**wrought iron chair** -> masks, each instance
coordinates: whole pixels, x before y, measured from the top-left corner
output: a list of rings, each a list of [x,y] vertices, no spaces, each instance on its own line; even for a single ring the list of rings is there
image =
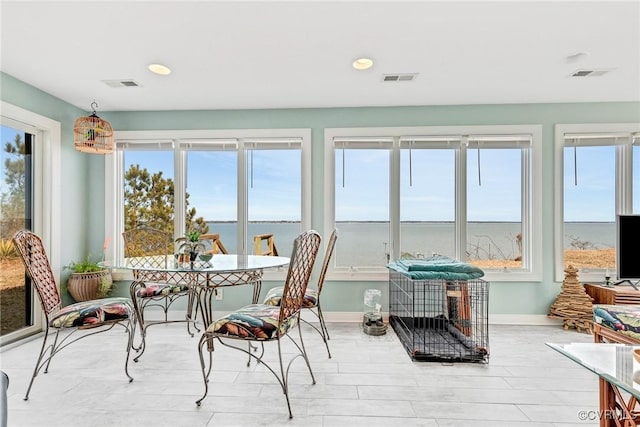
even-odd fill
[[[187,322],[187,330],[190,335],[195,336],[190,327],[191,323],[199,331],[195,323],[194,305],[197,311],[197,306],[194,302],[195,295],[185,278],[184,274],[169,271],[175,262],[173,254],[174,250],[174,243],[170,234],[164,231],[145,226],[141,226],[122,233],[124,241],[125,262],[133,271],[133,280],[130,286],[130,293],[134,306],[141,333],[141,344],[133,348],[140,353],[133,359],[136,363],[144,352],[146,344],[146,333],[148,328],[153,325],[177,322]],[[181,297],[188,297],[186,319],[170,320],[168,316],[169,310],[173,303]],[[152,307],[161,308],[165,319],[149,321],[145,320],[145,310]]]
[[[304,358],[314,385],[315,379],[304,346],[299,321],[302,302],[319,248],[321,239],[319,234],[312,230],[303,233],[294,240],[293,249],[283,293],[281,306],[258,304],[248,305],[211,323],[200,339],[198,348],[205,387],[204,395],[195,403],[199,406],[208,393],[208,378],[212,368],[214,344],[215,338],[223,345],[239,350],[249,355],[249,361],[254,358],[263,365],[278,379],[286,398],[290,419],[292,415],[288,392],[288,373],[292,362],[299,357]],[[264,361],[264,342],[277,341],[280,370],[279,374]],[[283,362],[281,341],[286,335],[299,351],[290,360],[285,371]],[[234,340],[250,343],[258,341],[263,349],[258,356],[249,350],[229,343]],[[300,343],[293,339],[289,333],[297,325]],[[209,354],[208,367],[204,355],[205,347]]]
[[[308,309],[319,319],[319,328],[312,323],[308,322],[301,318],[321,335],[327,349],[328,357],[331,358],[331,354],[329,349],[328,342],[330,338],[322,312],[320,298],[326,274],[334,249],[338,235],[337,230],[334,230],[331,235],[325,253],[323,263],[316,289],[310,288],[306,290],[302,308]],[[268,291],[263,304],[274,305],[280,305],[284,289],[283,287],[275,287]]]
[[[52,359],[61,350],[71,344],[83,338],[110,330],[116,325],[123,326],[128,336],[126,347],[125,373],[131,383],[133,379],[128,371],[128,363],[136,326],[136,320],[134,314],[134,309],[129,298],[114,297],[81,302],[62,307],[61,299],[41,237],[27,230],[17,232],[13,240],[25,266],[28,275],[39,297],[45,317],[45,332],[42,345],[24,400],[27,400],[35,378],[43,367],[46,374]],[[47,345],[51,328],[56,330],[53,342]],[[63,336],[59,334],[67,329],[71,332]],[[91,331],[86,333],[75,334],[79,331]]]

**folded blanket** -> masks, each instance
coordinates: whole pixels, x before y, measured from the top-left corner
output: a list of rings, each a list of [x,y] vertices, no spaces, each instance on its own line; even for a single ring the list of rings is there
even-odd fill
[[[470,280],[479,278],[484,276],[484,272],[478,267],[447,257],[440,255],[435,255],[429,258],[409,259],[399,259],[387,265],[387,267],[404,274],[414,279],[423,280],[433,279],[456,280]]]

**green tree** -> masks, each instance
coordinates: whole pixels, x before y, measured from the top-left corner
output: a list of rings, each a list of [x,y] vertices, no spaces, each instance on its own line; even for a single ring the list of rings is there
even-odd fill
[[[0,217],[2,220],[2,234],[1,238],[5,239],[10,238],[20,229],[24,227],[25,215],[25,202],[26,164],[25,160],[26,154],[26,145],[20,133],[16,133],[13,142],[5,142],[4,150],[7,155],[4,161],[4,165],[6,190],[0,194]]]
[[[190,209],[187,209],[185,219],[186,231],[196,231],[201,234],[207,234],[209,229],[203,217],[196,217],[196,208],[194,207]],[[188,204],[188,193],[187,196],[186,194]]]
[[[143,225],[166,231],[172,235],[174,234],[174,183],[172,179],[164,177],[162,171],[152,174],[145,168],[141,168],[137,165],[132,165],[124,174],[125,184],[124,192],[125,215],[125,231]],[[204,233],[208,233],[208,226],[203,217],[196,217],[196,207],[189,208],[189,195],[186,194],[185,230],[196,230]]]

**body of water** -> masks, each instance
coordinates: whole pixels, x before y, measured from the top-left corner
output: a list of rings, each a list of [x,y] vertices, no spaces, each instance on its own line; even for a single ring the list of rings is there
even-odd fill
[[[387,223],[369,222],[342,222],[337,224],[339,235],[336,251],[341,265],[385,265],[389,240],[389,227]],[[473,222],[468,224],[467,252],[473,259],[512,259],[519,255],[519,242],[520,224],[505,222]],[[428,256],[434,253],[450,256],[454,255],[454,224],[449,222],[412,222],[401,224],[402,252]],[[615,223],[589,222],[591,223],[565,223],[564,237],[565,249],[595,248],[615,248]],[[257,222],[248,224],[248,232],[251,240],[248,242],[249,252],[253,254],[253,236],[259,234],[273,234],[278,253],[283,256],[290,256],[293,240],[301,231],[299,222]],[[219,233],[222,242],[230,253],[237,252],[236,236],[237,224],[229,222],[218,223],[208,222],[211,233]]]

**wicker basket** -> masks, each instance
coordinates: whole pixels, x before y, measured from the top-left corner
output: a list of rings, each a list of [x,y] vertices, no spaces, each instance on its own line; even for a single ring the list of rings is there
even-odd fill
[[[103,298],[106,296],[112,287],[113,282],[109,269],[96,272],[80,273],[72,273],[69,278],[67,286],[69,292],[76,302],[84,301]]]

